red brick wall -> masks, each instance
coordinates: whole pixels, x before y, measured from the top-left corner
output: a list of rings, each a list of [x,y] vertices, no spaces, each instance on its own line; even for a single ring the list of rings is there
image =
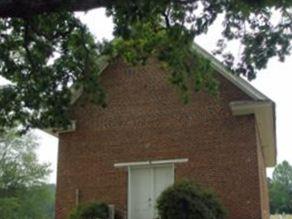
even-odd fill
[[[120,215],[126,215],[127,205],[127,171],[115,168],[114,163],[138,161],[181,158],[189,158],[188,162],[184,164],[177,164],[175,172],[176,180],[187,178],[214,189],[218,194],[228,209],[230,219],[261,219],[261,209],[260,186],[257,145],[256,140],[255,121],[253,115],[236,117],[231,115],[228,102],[235,100],[248,100],[249,98],[233,85],[220,77],[221,86],[220,96],[217,100],[202,92],[193,95],[190,104],[186,105],[182,104],[174,88],[167,80],[167,74],[161,70],[155,61],[146,67],[127,68],[123,63],[117,63],[109,67],[103,74],[103,83],[108,93],[108,106],[105,110],[86,102],[82,97],[76,105],[73,116],[77,121],[77,131],[70,133],[60,134],[58,168],[56,214],[56,219],[64,219],[75,204],[75,190],[80,189],[80,202],[87,202],[91,200],[99,200],[115,205]]]

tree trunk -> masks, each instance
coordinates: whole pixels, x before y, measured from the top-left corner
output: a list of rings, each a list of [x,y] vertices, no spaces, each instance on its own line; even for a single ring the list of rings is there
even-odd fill
[[[35,15],[42,13],[47,13],[56,11],[60,10],[75,11],[86,11],[95,8],[104,7],[108,5],[113,3],[114,0],[0,0],[0,17],[4,18],[7,17],[27,17]]]

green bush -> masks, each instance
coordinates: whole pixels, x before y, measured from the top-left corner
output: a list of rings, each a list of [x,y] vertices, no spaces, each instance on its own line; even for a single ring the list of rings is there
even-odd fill
[[[170,187],[165,190],[158,198],[157,202],[157,206],[159,218],[164,219],[222,219],[226,218],[226,212],[214,193],[206,190],[190,182],[185,181],[183,182],[177,183]]]
[[[74,209],[70,215],[69,219],[108,219],[109,215],[109,210],[108,206],[104,203],[90,203],[86,204],[80,205]]]

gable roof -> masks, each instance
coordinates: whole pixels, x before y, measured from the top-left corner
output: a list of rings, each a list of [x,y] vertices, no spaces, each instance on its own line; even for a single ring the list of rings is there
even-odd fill
[[[210,60],[212,67],[225,78],[232,83],[250,97],[254,100],[270,100],[270,99],[254,87],[248,82],[244,79],[240,77],[235,75],[227,68],[217,59],[212,55],[200,46],[194,42],[193,46],[194,50],[207,59]]]
[[[276,142],[275,109],[275,103],[270,99],[254,87],[248,82],[242,78],[235,75],[229,70],[216,58],[201,47],[198,44],[194,43],[193,47],[195,51],[210,61],[213,68],[217,72],[241,90],[250,97],[253,101],[235,101],[230,103],[230,107],[233,114],[235,116],[254,114],[256,119],[256,124],[257,138],[258,143],[262,149],[265,165],[270,168],[276,164]],[[82,93],[84,89],[80,88],[76,90],[73,85],[72,89],[73,97],[70,104],[74,104],[78,100]],[[100,74],[106,69],[109,64],[106,57],[102,57],[100,60],[101,69]],[[56,133],[66,132],[69,130],[55,130],[51,129],[45,131],[56,136]],[[71,132],[75,130],[75,122],[72,122],[72,128]]]
[[[265,164],[268,167],[272,167],[276,165],[277,148],[276,145],[276,128],[275,107],[275,103],[269,98],[259,91],[248,82],[242,78],[235,75],[229,70],[217,59],[197,44],[193,44],[194,50],[206,58],[211,61],[211,66],[220,74],[225,78],[232,83],[250,97],[251,97],[253,101],[235,101],[230,103],[230,107],[233,115],[237,116],[253,114],[255,115],[256,121],[257,141],[260,146],[262,150]]]

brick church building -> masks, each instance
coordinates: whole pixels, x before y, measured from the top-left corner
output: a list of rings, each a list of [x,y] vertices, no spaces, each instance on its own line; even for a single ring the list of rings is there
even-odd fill
[[[274,102],[253,87],[243,79],[233,75],[206,51],[197,46],[198,53],[210,59],[212,67],[218,73],[216,77],[220,83],[219,98],[214,98],[202,91],[192,94],[189,104],[183,105],[174,87],[167,81],[168,73],[161,69],[158,61],[152,60],[145,66],[130,67],[119,61],[106,66],[102,73],[102,83],[108,95],[107,101],[108,105],[105,109],[86,101],[86,94],[77,91],[72,108],[73,129],[53,133],[59,137],[56,212],[56,219],[66,219],[72,208],[81,203],[96,201],[102,201],[114,206],[116,218],[141,219],[152,219],[156,217],[155,200],[162,190],[176,181],[184,179],[192,180],[215,191],[228,211],[228,219],[269,219],[269,206],[265,168],[276,165],[275,108]]]

